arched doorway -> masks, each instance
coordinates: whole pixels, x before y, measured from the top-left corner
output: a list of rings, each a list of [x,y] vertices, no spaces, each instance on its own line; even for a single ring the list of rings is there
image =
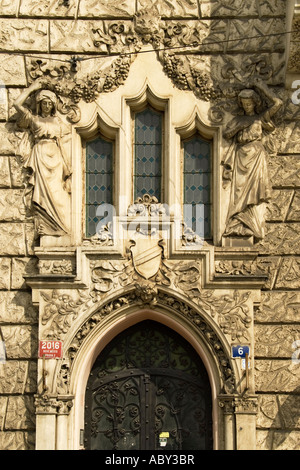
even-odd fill
[[[114,338],[99,355],[94,364],[88,379],[85,402],[85,448],[95,450],[197,450],[212,449],[212,405],[210,384],[206,370],[200,358],[191,345],[178,334],[166,326],[151,320],[145,320],[127,329]]]

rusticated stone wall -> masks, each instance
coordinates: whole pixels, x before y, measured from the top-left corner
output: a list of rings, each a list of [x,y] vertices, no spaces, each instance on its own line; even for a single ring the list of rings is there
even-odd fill
[[[262,251],[261,260],[269,265],[269,280],[262,293],[262,302],[255,315],[256,364],[255,368],[257,392],[259,396],[260,411],[257,422],[258,430],[257,434],[258,446],[263,449],[299,449],[300,441],[300,416],[299,412],[300,386],[299,340],[300,336],[300,266],[299,249],[300,221],[299,216],[300,160],[299,149],[289,146],[288,150],[280,152],[268,162],[273,189],[273,200],[269,207],[266,239],[262,244]]]
[[[38,313],[31,300],[31,292],[26,285],[23,276],[35,269],[36,261],[33,255],[33,222],[27,217],[23,200],[24,187],[21,162],[19,156],[16,156],[16,146],[18,138],[15,132],[15,114],[12,104],[14,98],[20,93],[19,89],[27,85],[24,58],[21,51],[17,55],[10,55],[6,50],[13,51],[13,40],[10,48],[5,46],[6,33],[12,38],[13,18],[5,18],[6,14],[16,17],[16,2],[1,2],[0,10],[1,14],[1,86],[0,125],[1,129],[0,158],[0,285],[0,314],[1,340],[5,341],[7,363],[0,364],[0,450],[18,450],[35,449],[35,422],[34,395],[36,388]],[[19,52],[27,44],[36,42],[27,31],[19,45]]]
[[[35,244],[33,220],[24,203],[24,179],[21,156],[16,153],[22,135],[16,125],[16,112],[12,104],[33,77],[29,75],[33,61],[40,60],[40,56],[68,60],[73,55],[92,56],[123,51],[129,35],[115,29],[115,36],[108,27],[113,21],[122,22],[128,28],[133,22],[135,14],[155,5],[164,26],[164,46],[184,46],[183,26],[190,28],[188,41],[200,40],[202,36],[207,38],[206,56],[198,56],[193,48],[188,48],[192,65],[211,58],[211,78],[215,87],[228,99],[230,88],[238,81],[246,83],[253,69],[271,85],[284,103],[273,138],[277,149],[270,155],[269,168],[273,192],[267,212],[267,227],[265,239],[258,244],[260,253],[257,263],[261,272],[270,276],[263,289],[261,305],[255,311],[255,369],[256,391],[259,397],[259,410],[257,418],[257,447],[261,449],[300,449],[300,365],[297,360],[295,341],[300,339],[300,130],[298,106],[290,101],[291,93],[284,88],[285,36],[264,36],[285,31],[286,0],[267,0],[259,2],[252,0],[226,2],[219,0],[158,0],[154,2],[147,0],[0,0],[0,248],[0,315],[1,339],[5,341],[7,361],[0,365],[0,449],[35,449],[35,419],[34,396],[37,386],[36,382],[38,323],[38,312],[32,303],[31,292],[24,280],[24,275],[36,272],[37,264],[33,249]],[[184,73],[180,74],[180,68],[169,70],[167,61],[163,65],[176,86],[187,86]],[[149,28],[152,44],[162,40],[150,21],[144,24],[143,41],[147,43],[146,29]],[[204,96],[195,81],[190,90],[210,99],[209,89]],[[212,115],[221,108],[221,103],[212,102]],[[239,268],[239,274],[248,273],[246,265]],[[223,267],[223,273],[230,274],[232,266]]]

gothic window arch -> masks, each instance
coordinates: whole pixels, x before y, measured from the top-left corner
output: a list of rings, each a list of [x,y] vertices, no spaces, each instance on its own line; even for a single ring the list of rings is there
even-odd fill
[[[89,239],[95,235],[99,229],[101,225],[105,224],[105,220],[112,217],[113,209],[118,203],[116,196],[116,182],[117,176],[116,165],[116,161],[119,157],[119,128],[110,126],[98,113],[92,115],[90,122],[83,126],[76,129],[76,137],[74,140],[74,160],[76,163],[73,177],[76,182],[77,191],[73,195],[73,234],[74,242],[84,239]]]
[[[212,234],[212,227],[211,225],[212,213],[212,148],[211,141],[203,138],[198,131],[193,136],[182,142],[183,160],[183,219],[185,224],[193,230],[196,234],[205,239],[210,239]]]
[[[220,158],[220,142],[219,129],[204,125],[196,106],[191,117],[182,119],[176,110],[177,119],[184,124],[178,127],[174,125],[174,98],[170,96],[158,96],[146,85],[140,93],[131,98],[124,97],[120,103],[122,111],[120,122],[113,128],[97,113],[89,124],[78,130],[83,147],[81,179],[82,193],[80,204],[77,193],[77,208],[83,202],[81,232],[84,239],[93,237],[110,219],[127,216],[129,207],[137,200],[142,200],[145,194],[154,197],[172,211],[177,220],[182,222],[202,239],[211,240],[217,245],[221,237],[220,222],[220,173],[218,162]],[[105,203],[113,207],[109,215],[105,209]]]
[[[182,217],[184,224],[202,239],[211,240],[215,243],[219,237],[220,214],[219,175],[217,162],[219,158],[219,145],[218,133],[216,129],[205,126],[202,122],[196,109],[194,113],[186,123],[185,125],[176,129],[177,135],[176,145],[180,147],[181,157],[180,174]]]
[[[168,203],[167,187],[168,171],[168,135],[170,131],[169,114],[169,98],[159,97],[146,85],[143,91],[133,98],[125,99],[131,117],[132,163],[132,185],[130,199],[130,204],[147,194],[151,197],[155,197],[160,202]]]
[[[134,193],[134,200],[147,194],[158,199],[160,202],[162,199],[162,174],[164,146],[163,145],[163,116],[162,112],[157,111],[147,104],[143,110],[134,113],[134,149],[133,153],[134,163],[133,187]]]
[[[86,142],[85,147],[86,158],[85,173],[85,235],[88,237],[94,236],[97,231],[97,227],[101,222],[103,215],[103,211],[100,212],[98,208],[102,205],[113,205],[114,201],[114,186],[113,182],[114,156],[114,141],[108,140],[99,134],[97,137],[92,140]]]

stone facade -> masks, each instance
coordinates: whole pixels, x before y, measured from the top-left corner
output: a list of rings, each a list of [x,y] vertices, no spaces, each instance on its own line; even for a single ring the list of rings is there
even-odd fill
[[[81,448],[78,431],[83,427],[80,381],[85,366],[90,369],[101,339],[141,318],[160,319],[195,337],[206,355],[215,386],[215,448],[225,449],[297,450],[300,446],[299,400],[300,296],[300,127],[299,60],[299,12],[293,1],[275,0],[256,1],[186,0],[111,0],[72,0],[68,1],[0,0],[0,341],[5,344],[6,360],[0,361],[0,449],[9,450]],[[44,90],[51,96],[64,127],[68,159],[64,179],[56,180],[56,190],[68,196],[70,219],[67,229],[55,218],[47,225],[32,203],[31,174],[25,162],[34,146],[24,126],[23,106],[34,114],[34,92]],[[265,213],[254,217],[259,231],[252,230],[253,216],[241,210],[238,233],[228,214],[234,206],[232,197],[242,198],[240,180],[225,159],[233,144],[233,134],[225,134],[233,118],[241,124],[238,96],[243,89],[250,89],[260,96],[266,135],[254,137],[267,159],[266,171],[270,181],[270,195],[260,195],[255,207],[266,204]],[[182,196],[174,192],[169,181],[180,187],[180,141],[196,132],[213,141],[213,240],[205,243],[188,227],[182,227],[176,214],[167,213],[161,203],[174,208]],[[115,233],[108,224],[89,240],[82,234],[82,202],[82,143],[95,135],[98,129],[117,142],[116,180],[117,208]],[[134,201],[127,183],[133,176],[129,173],[131,113],[147,102],[165,113],[166,117],[165,201],[147,199]],[[47,372],[38,356],[38,343],[40,339],[63,340],[64,358],[58,361],[47,361]],[[231,346],[242,343],[250,346],[251,364],[248,378],[239,361],[231,358]],[[153,252],[145,267],[140,268],[137,261],[146,244]],[[261,191],[256,174],[250,171],[251,187]],[[149,237],[151,229],[159,234],[158,238]],[[47,211],[52,200],[47,193]],[[33,188],[39,183],[34,173]]]

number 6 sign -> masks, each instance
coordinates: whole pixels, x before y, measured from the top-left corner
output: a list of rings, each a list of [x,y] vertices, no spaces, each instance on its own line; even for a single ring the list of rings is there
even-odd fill
[[[249,346],[242,345],[238,345],[236,346],[232,346],[232,357],[235,358],[245,358],[247,353],[249,357],[250,350]]]

